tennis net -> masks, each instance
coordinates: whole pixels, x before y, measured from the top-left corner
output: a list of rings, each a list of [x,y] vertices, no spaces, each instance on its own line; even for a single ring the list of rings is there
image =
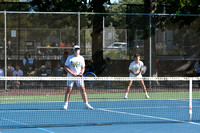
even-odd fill
[[[106,125],[119,124],[132,124],[155,123],[178,123],[189,122],[198,123],[200,119],[200,91],[199,83],[200,79],[195,77],[191,78],[181,77],[147,77],[143,78],[150,98],[146,98],[141,85],[138,81],[143,80],[138,78],[120,77],[41,77],[0,77],[1,90],[0,97],[0,128],[21,128],[47,127],[70,126]],[[84,79],[89,104],[94,107],[94,110],[90,110],[84,109],[84,105],[79,88],[75,85],[71,93],[68,108],[67,110],[63,110],[64,100],[66,89],[66,81],[72,80],[75,81]],[[128,95],[128,99],[124,99],[124,94],[130,80],[134,80]]]

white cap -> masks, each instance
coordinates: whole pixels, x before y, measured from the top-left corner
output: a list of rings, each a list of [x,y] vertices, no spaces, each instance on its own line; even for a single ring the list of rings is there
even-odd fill
[[[45,65],[42,65],[41,68],[46,68]]]
[[[79,49],[81,48],[77,45],[76,44],[73,48],[73,50],[78,49]]]

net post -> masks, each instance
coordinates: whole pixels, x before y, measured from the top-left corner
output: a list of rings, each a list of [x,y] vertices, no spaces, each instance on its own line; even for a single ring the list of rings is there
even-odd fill
[[[192,118],[192,78],[190,78],[189,81],[189,111],[190,121]]]

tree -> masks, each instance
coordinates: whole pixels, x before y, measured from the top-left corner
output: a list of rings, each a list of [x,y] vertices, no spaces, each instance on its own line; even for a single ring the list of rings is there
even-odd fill
[[[177,14],[199,14],[200,12],[200,7],[199,9],[200,1],[198,0],[178,0],[180,1],[174,0],[158,0],[153,2],[151,1],[145,0],[145,8],[147,13],[158,13]],[[187,29],[187,30],[199,32],[200,30],[199,24],[197,24],[199,21],[199,17],[181,17],[175,16],[171,15],[173,16],[152,16],[153,19],[152,24],[152,33],[154,33],[155,28],[165,29],[164,27],[172,25],[175,26],[180,29],[190,27],[190,29]],[[155,66],[156,64],[156,56],[155,54],[156,52],[154,40],[152,35],[152,68],[156,68]],[[153,75],[156,75],[157,72],[153,69],[152,69]],[[191,28],[195,26],[197,30],[191,29]],[[193,52],[193,55],[190,56],[198,55],[198,54]],[[147,49],[145,48],[146,53],[148,53],[149,54]],[[188,37],[186,40],[189,39]],[[147,57],[148,57],[149,56],[144,56]],[[185,35],[187,34],[186,32]],[[147,46],[149,45],[144,45]],[[147,58],[145,59],[148,60]]]
[[[57,0],[42,0],[44,1],[37,0],[33,0],[31,4],[34,11],[49,11],[49,12],[53,11],[57,12],[61,11],[70,12],[87,12],[87,11],[91,12],[91,11],[100,13],[105,12],[104,4],[110,2],[110,0],[89,0],[89,2],[86,1],[88,0],[81,0],[77,1],[71,0],[61,0],[63,1]],[[92,37],[92,57],[94,61],[94,64],[97,69],[97,74],[99,73],[100,75],[100,70],[98,70],[103,64],[103,48],[102,43],[103,25],[103,16],[101,15],[93,15],[95,16],[88,18],[91,20],[93,27],[93,31],[91,35]]]
[[[16,2],[0,2],[0,11],[6,11],[4,10],[9,11],[29,11],[29,6],[30,2],[18,2],[14,1]]]
[[[178,2],[175,0],[161,0],[157,2],[157,5],[161,5],[163,9],[165,6],[166,13],[171,14],[200,14],[200,9],[199,4],[200,6],[200,1],[198,0],[179,0],[179,2]],[[193,23],[198,17],[193,17],[189,19],[186,17],[167,17],[169,18],[163,17],[161,21],[165,22],[166,25],[168,22],[173,23],[178,23],[180,24],[180,28],[186,25],[189,25]],[[199,26],[198,28],[200,28]]]
[[[149,43],[150,43],[149,37],[149,23],[150,19],[149,21],[149,16],[144,16],[145,21],[146,23],[146,27],[148,27],[148,28],[144,29],[145,33],[144,31],[144,38],[147,38],[148,36],[148,39],[145,39],[144,50],[145,64],[149,64],[149,69],[151,64],[151,70],[152,70],[150,74],[149,72],[149,76],[155,76],[159,75],[157,73],[157,69],[154,68],[158,68],[156,66],[156,53],[155,42],[152,41],[155,39],[151,39],[152,43],[151,52],[152,50],[151,55],[150,54],[150,50],[149,52],[150,47]],[[153,13],[155,12],[157,0],[144,0],[144,5],[145,13]],[[152,57],[150,61],[150,56],[151,56]]]
[[[87,2],[84,0],[41,0],[43,1],[39,0],[32,0],[31,5],[33,7],[31,7],[34,11],[38,11],[43,12],[41,11],[48,12],[79,12],[86,11],[88,9],[86,5],[87,5]]]
[[[102,41],[103,37],[103,15],[94,15],[93,19],[92,23],[93,21],[93,31],[91,37],[92,35],[92,57],[94,61],[94,65],[97,71],[96,73],[99,74],[101,74],[101,69],[97,69],[100,68],[103,66],[103,45]],[[108,0],[100,0],[102,1],[97,0],[93,0],[89,3],[91,4],[91,9],[90,7],[89,11],[92,11],[100,13],[105,12],[105,7],[102,5],[107,2],[111,2]]]

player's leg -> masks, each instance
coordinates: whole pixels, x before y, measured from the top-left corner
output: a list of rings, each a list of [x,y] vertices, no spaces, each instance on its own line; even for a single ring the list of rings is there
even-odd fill
[[[145,94],[146,99],[147,98],[150,98],[147,93],[146,87],[143,80],[139,81],[142,87]]]
[[[88,101],[87,96],[85,89],[85,88],[86,87],[82,86],[78,88],[80,88],[82,98],[85,103],[89,102]]]
[[[69,102],[69,100],[70,94],[72,90],[72,86],[68,86],[67,89],[66,93],[65,94],[65,102]]]
[[[88,102],[86,91],[84,84],[84,81],[77,81],[76,83],[78,88],[79,86],[80,89],[82,98],[85,104],[85,108],[88,109],[93,109],[93,108]]]
[[[65,100],[64,98],[65,103],[63,109],[67,110],[68,106],[68,105],[70,94],[72,90],[72,86],[68,86],[67,89],[67,90],[65,94]]]
[[[129,82],[127,89],[126,89],[124,98],[127,99],[128,98],[128,94],[130,90],[130,88],[132,84],[132,80],[130,81]]]
[[[64,101],[65,103],[63,109],[67,110],[68,106],[68,105],[70,94],[72,90],[73,84],[74,86],[74,81],[67,81],[67,90],[65,94],[65,98]]]

